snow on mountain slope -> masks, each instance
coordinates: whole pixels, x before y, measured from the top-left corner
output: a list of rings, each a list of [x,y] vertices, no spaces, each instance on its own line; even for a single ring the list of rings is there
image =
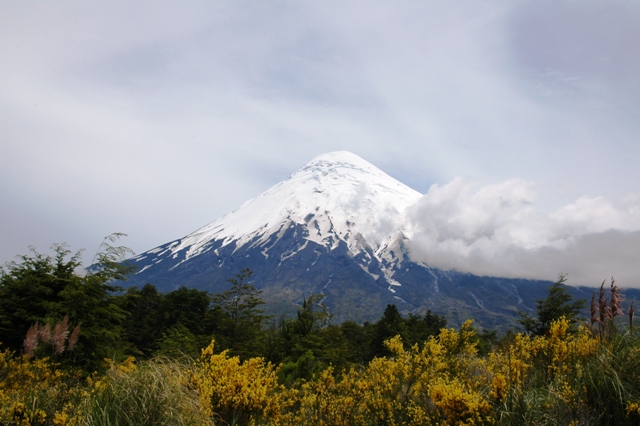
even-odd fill
[[[250,242],[258,247],[266,242],[274,234],[282,235],[286,229],[294,224],[303,225],[309,232],[303,238],[333,249],[340,240],[345,241],[354,256],[368,246],[377,256],[384,256],[384,249],[393,245],[395,240],[404,233],[404,211],[420,198],[421,194],[391,177],[358,156],[347,151],[337,151],[318,156],[288,178],[272,187],[259,196],[244,203],[236,210],[186,236],[170,247],[171,253],[186,250],[185,260],[208,250],[212,241],[223,241],[222,247],[235,241],[237,249]],[[268,246],[262,254],[268,256]]]

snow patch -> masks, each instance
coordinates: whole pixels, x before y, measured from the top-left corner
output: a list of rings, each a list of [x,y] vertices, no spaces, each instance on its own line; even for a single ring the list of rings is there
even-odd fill
[[[468,291],[468,292],[473,298],[477,304],[481,309],[486,310],[486,309],[482,301],[477,298],[471,291]]]
[[[359,264],[358,264],[364,272],[371,276],[374,280],[378,280],[379,276],[378,274],[371,273],[365,265]]]
[[[136,272],[137,274],[141,273],[146,270],[150,268],[153,265],[147,265],[145,266],[140,270],[137,272]]]
[[[435,293],[439,293],[438,278],[438,276],[430,269],[429,268],[429,272],[434,278],[434,289]]]

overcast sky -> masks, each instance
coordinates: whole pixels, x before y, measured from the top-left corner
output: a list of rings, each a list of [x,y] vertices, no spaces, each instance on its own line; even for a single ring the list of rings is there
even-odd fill
[[[319,154],[336,150],[352,151],[427,196],[411,212],[420,232],[412,251],[438,266],[480,273],[553,279],[560,271],[569,272],[569,283],[595,285],[613,274],[621,286],[640,287],[640,123],[640,1],[530,1],[234,1],[168,2],[146,1],[0,1],[0,264],[28,251],[30,244],[45,252],[52,243],[67,242],[74,251],[85,247],[89,261],[105,235],[118,231],[130,234],[123,242],[138,253],[183,236],[229,212],[287,176]]]

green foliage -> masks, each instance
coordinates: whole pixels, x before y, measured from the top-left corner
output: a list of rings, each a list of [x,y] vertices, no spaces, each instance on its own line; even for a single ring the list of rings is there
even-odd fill
[[[280,379],[286,382],[301,379],[310,380],[314,375],[330,365],[340,369],[345,368],[350,364],[348,359],[351,352],[351,346],[340,326],[329,324],[330,316],[326,307],[321,303],[323,295],[311,295],[309,298],[305,298],[295,318],[280,321],[279,327],[269,329],[271,347],[268,358],[271,362],[283,362],[283,370],[280,375]]]
[[[81,330],[76,347],[72,353],[77,363],[88,371],[93,371],[99,368],[104,358],[112,357],[119,352],[122,328],[121,326],[125,318],[125,312],[115,303],[112,292],[116,289],[105,281],[106,275],[88,275],[71,281],[61,293],[61,298],[58,317],[64,313],[69,316],[70,324],[80,324]]]
[[[207,328],[207,326],[203,320],[209,311],[210,303],[210,296],[206,291],[202,291],[195,289],[190,289],[182,286],[175,291],[165,294],[160,304],[160,326],[165,330],[174,325],[181,324],[187,328],[191,333],[197,336],[199,335],[210,334],[211,330]]]
[[[111,244],[123,237],[127,237],[127,234],[116,232],[104,238],[95,255],[91,263],[89,270],[89,275],[93,275],[99,277],[106,282],[114,280],[126,280],[127,276],[135,271],[135,267],[124,261],[127,258],[136,254],[131,249],[125,246],[114,246]]]
[[[352,321],[346,321],[341,324],[340,328],[345,339],[348,343],[348,352],[345,356],[345,358],[350,364],[363,365],[369,360],[370,348],[372,337],[373,326],[369,323],[362,324],[362,326]]]
[[[635,425],[640,424],[640,408],[628,413],[621,401],[640,401],[640,357],[638,351],[640,347],[640,335],[636,333],[617,333],[606,345],[600,345],[597,350],[586,365],[579,382],[586,391],[586,397],[590,406],[594,407],[594,414],[596,414],[600,424],[607,425]]]
[[[548,333],[551,324],[560,318],[565,317],[571,324],[575,323],[576,318],[585,306],[585,300],[572,301],[572,297],[568,292],[564,283],[566,282],[566,274],[560,274],[558,279],[550,289],[547,298],[536,301],[536,318],[527,313],[518,311],[521,317],[519,321],[527,333],[537,335],[543,335]]]
[[[531,335],[532,334],[537,334],[537,330],[539,325],[537,318],[533,316],[528,312],[518,311],[520,318],[518,321],[521,325],[526,333]]]
[[[81,330],[78,341],[73,351],[69,352],[70,358],[62,360],[66,363],[80,366],[87,371],[93,371],[100,367],[103,358],[113,356],[118,350],[125,313],[115,302],[112,293],[118,289],[110,284],[112,280],[125,278],[132,268],[115,262],[124,249],[104,242],[96,256],[98,261],[86,275],[75,272],[80,268],[80,251],[69,258],[70,252],[65,245],[56,245],[52,247],[55,254],[53,257],[39,253],[32,248],[32,254],[20,256],[21,263],[12,262],[2,268],[0,279],[0,328],[5,346],[15,351],[20,351],[28,329],[36,322],[51,325],[58,323],[66,317],[72,326],[81,325]],[[106,239],[112,242],[124,234],[114,234]]]
[[[492,349],[498,344],[500,339],[496,330],[488,330],[484,329],[479,333],[477,335],[477,340],[476,345],[480,354],[485,355],[491,352]]]
[[[156,287],[150,284],[146,284],[140,291],[137,287],[131,287],[121,296],[117,298],[118,304],[127,314],[124,324],[124,337],[130,345],[127,351],[134,355],[139,355],[150,356],[157,348],[157,342],[162,336],[165,326],[161,323],[162,315],[162,304],[164,296],[157,291]]]
[[[432,336],[437,336],[440,332],[441,329],[446,327],[447,321],[445,317],[432,312],[430,309],[422,317],[412,314],[410,314],[405,320],[407,331],[407,344],[411,346],[416,343],[423,343]]]
[[[263,349],[262,345],[263,341],[262,336],[265,323],[268,318],[258,306],[265,303],[259,298],[261,291],[244,281],[252,276],[252,270],[246,269],[227,281],[231,283],[231,288],[211,297],[213,307],[206,320],[214,329],[214,335],[222,348],[231,350],[231,353],[244,358],[259,355]]]
[[[389,305],[381,319],[374,324],[366,323],[362,325],[349,321],[336,325],[329,325],[330,315],[321,303],[322,295],[313,295],[304,300],[295,318],[286,320],[282,318],[278,325],[272,324],[267,333],[268,350],[265,355],[271,362],[278,363],[283,362],[286,370],[281,377],[294,372],[290,377],[312,379],[299,372],[302,365],[305,372],[316,372],[331,365],[338,370],[354,365],[363,365],[375,357],[386,356],[390,353],[385,345],[384,341],[397,335],[406,337],[405,343],[408,347],[416,344],[423,345],[430,337],[438,335],[446,325],[446,318],[428,311],[423,316],[411,315],[406,319],[401,316],[395,305]],[[308,368],[308,364],[313,364],[313,368]]]
[[[324,296],[317,294],[311,296],[307,299],[303,299],[303,303],[301,309],[298,310],[296,320],[292,323],[293,333],[303,338],[308,336],[313,332],[320,330],[327,326],[330,318],[327,308],[321,302]]]
[[[160,356],[175,357],[189,356],[195,358],[199,353],[200,346],[199,346],[197,337],[192,334],[188,328],[181,323],[177,323],[162,334],[162,336],[159,340],[156,355]]]
[[[323,365],[317,361],[312,350],[308,350],[294,361],[288,361],[282,364],[278,372],[279,382],[290,385],[303,379],[308,381],[323,370]]]
[[[395,336],[400,336],[405,341],[407,337],[407,328],[404,320],[395,305],[387,305],[387,306],[382,317],[375,325],[373,339],[371,349],[371,358],[376,357],[389,356],[391,353],[384,343],[387,340]]]
[[[135,287],[130,288],[122,295],[117,297],[118,305],[125,310],[127,315],[124,324],[124,336],[128,345],[126,349],[128,354],[150,356],[159,350],[164,354],[171,352],[169,347],[172,343],[182,341],[178,338],[178,334],[194,344],[184,348],[176,345],[176,350],[195,354],[201,348],[206,346],[209,342],[214,328],[210,320],[210,297],[207,292],[183,287],[166,294],[159,293],[154,285],[147,284],[140,290]]]
[[[20,262],[11,262],[0,268],[0,335],[5,346],[19,352],[28,329],[36,322],[47,323],[54,319],[63,319],[60,315],[62,297],[61,293],[70,283],[80,279],[75,274],[75,269],[79,267],[81,252],[77,253],[69,259],[65,258],[71,253],[64,245],[53,245],[53,249],[55,253],[54,257],[38,253],[35,248],[31,248],[31,255],[20,255]]]

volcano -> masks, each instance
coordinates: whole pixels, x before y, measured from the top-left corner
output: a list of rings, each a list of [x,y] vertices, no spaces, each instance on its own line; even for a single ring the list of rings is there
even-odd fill
[[[349,320],[364,321],[378,319],[387,304],[395,304],[401,312],[421,313],[427,310],[446,315],[453,326],[471,317],[487,328],[500,328],[513,323],[518,310],[531,311],[535,309],[535,300],[545,297],[551,282],[477,276],[434,268],[423,262],[414,262],[407,247],[413,233],[405,212],[421,198],[421,194],[393,178],[353,153],[339,150],[316,157],[296,172],[255,198],[247,201],[234,211],[182,238],[169,242],[130,259],[138,270],[123,284],[141,286],[149,282],[162,291],[171,291],[183,286],[216,293],[230,287],[228,280],[247,267],[254,272],[249,282],[261,291],[269,314],[289,314],[296,311],[301,300],[313,294],[323,294],[323,302],[337,321]]]

